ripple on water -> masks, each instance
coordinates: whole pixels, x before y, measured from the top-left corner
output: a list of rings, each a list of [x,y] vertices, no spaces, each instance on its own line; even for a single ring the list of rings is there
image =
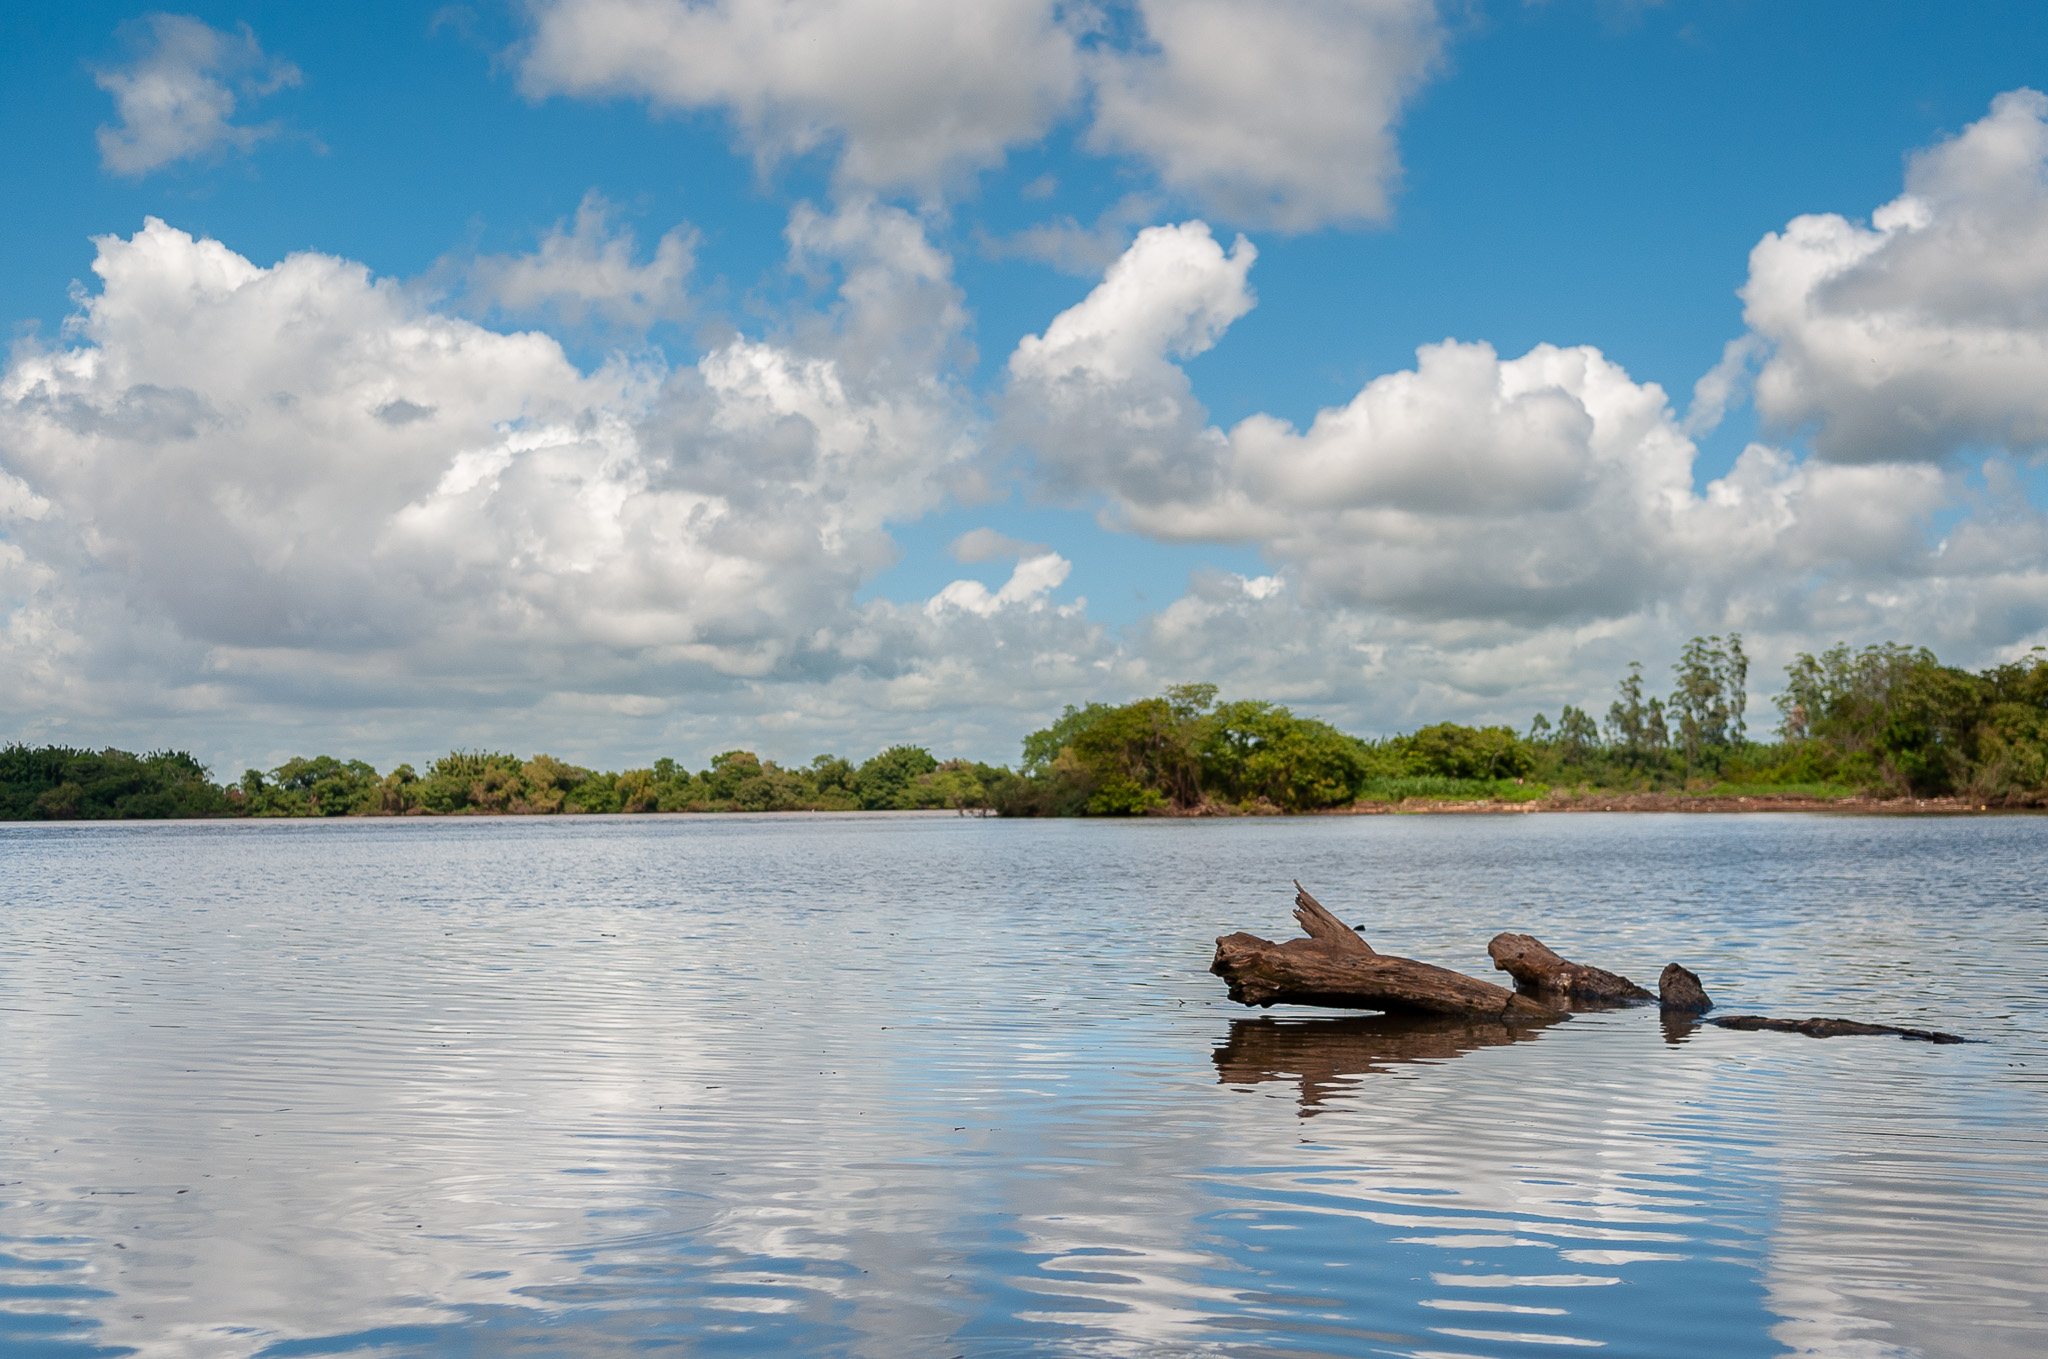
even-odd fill
[[[0,828],[0,1353],[172,1355],[695,1352],[972,1355],[1726,1353],[2038,1354],[2048,1285],[2042,973],[2048,821],[1752,818],[1353,819],[1116,825],[917,818],[712,818]],[[1486,972],[1485,939],[1509,927],[1642,979],[1675,958],[1700,972],[1723,1004],[1762,1013],[1836,1013],[1958,1030],[1988,1041],[1961,1047],[1661,1027],[1647,1011],[1596,1013],[1538,1031],[1237,1008],[1203,970],[1215,934],[1283,931],[1297,875],[1384,948]]]

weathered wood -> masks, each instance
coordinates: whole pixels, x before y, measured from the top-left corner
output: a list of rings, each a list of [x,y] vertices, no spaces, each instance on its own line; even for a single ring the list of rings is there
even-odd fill
[[[1489,941],[1488,952],[1498,970],[1507,972],[1514,978],[1517,990],[1551,1003],[1618,1004],[1651,1000],[1657,997],[1624,976],[1564,959],[1531,935],[1502,932]]]
[[[1677,964],[1667,964],[1660,976],[1659,997],[1663,1010],[1700,1014],[1713,1008],[1713,1004],[1697,975]]]
[[[1535,1037],[1531,1026],[1443,1017],[1373,1015],[1323,1019],[1278,1019],[1269,1016],[1232,1021],[1227,1043],[1213,1051],[1220,1084],[1247,1085],[1270,1081],[1298,1082],[1302,1117],[1312,1116],[1325,1099],[1354,1087],[1358,1078],[1410,1062],[1443,1062],[1479,1048],[1505,1045]]]
[[[1297,880],[1293,883],[1298,891],[1293,916],[1308,936],[1332,952],[1369,957],[1378,956],[1360,935],[1325,908]]]
[[[1297,882],[1295,916],[1310,937],[1276,943],[1242,931],[1219,938],[1210,971],[1228,982],[1230,998],[1248,1006],[1268,1006],[1282,1002],[1408,1014],[1442,1015],[1516,1023],[1543,1023],[1566,1017],[1563,1012],[1503,988],[1419,961],[1376,953],[1350,928],[1325,909]]]
[[[1750,1015],[1735,1015],[1708,1019],[1707,1023],[1734,1030],[1751,1031],[1767,1030],[1798,1033],[1813,1037],[1854,1036],[1895,1036],[1905,1039],[1941,1044],[1956,1044],[1970,1041],[1960,1036],[1938,1031],[1867,1023],[1836,1018],[1815,1017],[1797,1020]]]

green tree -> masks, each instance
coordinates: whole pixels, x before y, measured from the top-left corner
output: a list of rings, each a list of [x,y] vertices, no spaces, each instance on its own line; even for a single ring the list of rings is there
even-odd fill
[[[380,777],[372,766],[360,760],[343,761],[330,755],[291,758],[253,783],[245,777],[243,785],[249,814],[260,816],[341,816],[375,808],[379,802]]]
[[[225,790],[211,782],[205,766],[188,752],[156,751],[142,756],[111,748],[94,750],[55,746],[32,747],[17,743],[0,748],[0,819],[148,819],[224,815],[236,809]]]
[[[1575,706],[1567,705],[1562,710],[1555,744],[1561,756],[1569,762],[1583,762],[1599,749],[1599,728],[1587,713]]]
[[[1318,720],[1298,717],[1286,708],[1259,701],[1238,701],[1216,708],[1201,729],[1198,751],[1203,797],[1243,804],[1261,802],[1289,811],[1305,811],[1352,802],[1370,771],[1368,755],[1362,742]]]
[[[1070,749],[1094,786],[1089,802],[1091,813],[1123,815],[1169,804],[1184,808],[1199,805],[1202,796],[1197,751],[1198,723],[1178,717],[1170,700],[1154,697],[1110,710],[1077,734]]]
[[[1801,652],[1787,668],[1787,687],[1778,700],[1782,715],[1781,730],[1789,741],[1814,740],[1866,761],[1878,781],[1901,791],[1931,796],[1969,784],[1980,728],[1996,706],[2000,688],[1995,675],[1977,676],[1943,665],[1926,649],[1887,643],[1855,651],[1842,643],[1817,657]]]
[[[1523,777],[1535,767],[1534,752],[1506,726],[1474,728],[1452,723],[1437,723],[1396,741],[1404,775],[1483,780]]]
[[[1628,675],[1618,683],[1619,697],[1610,705],[1606,719],[1609,743],[1637,759],[1650,748],[1648,736],[1648,715],[1643,692],[1642,662],[1630,662]]]
[[[380,781],[374,797],[374,810],[393,815],[407,814],[421,808],[420,781],[416,772],[410,764],[400,764]]]
[[[431,763],[419,783],[419,805],[430,811],[445,814],[471,809],[497,812],[509,809],[513,788],[520,783],[519,772],[524,762],[514,755],[498,752],[456,751]]]
[[[711,800],[719,802],[730,802],[744,782],[759,775],[762,767],[759,757],[750,751],[736,749],[723,752],[713,758],[710,768],[702,773],[700,777]]]
[[[1740,746],[1746,739],[1745,713],[1748,662],[1739,634],[1730,633],[1725,646],[1719,636],[1690,638],[1673,668],[1676,685],[1666,710],[1678,719],[1678,736],[1688,769],[1700,762],[1704,749]]]
[[[591,776],[591,771],[574,766],[543,753],[537,755],[520,767],[517,785],[510,790],[507,809],[528,814],[554,814],[564,810],[571,794]]]
[[[910,745],[895,745],[884,750],[862,764],[854,774],[854,788],[863,809],[906,809],[917,806],[913,787],[918,779],[937,770],[938,762],[926,748]]]
[[[1070,748],[1078,734],[1112,711],[1111,705],[1092,701],[1084,707],[1066,706],[1061,716],[1046,728],[1028,734],[1023,740],[1023,755],[1020,771],[1028,777],[1048,772],[1062,749]]]

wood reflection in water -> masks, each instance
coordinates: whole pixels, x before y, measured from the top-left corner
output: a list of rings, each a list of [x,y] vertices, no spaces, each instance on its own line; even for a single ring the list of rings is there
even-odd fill
[[[1213,1052],[1221,1084],[1246,1085],[1279,1080],[1299,1082],[1302,1118],[1314,1116],[1328,1100],[1346,1095],[1362,1076],[1410,1063],[1448,1060],[1477,1049],[1532,1040],[1540,1030],[1533,1026],[1444,1018],[1378,1015],[1332,1019],[1296,1020],[1265,1018],[1232,1021],[1228,1040]]]

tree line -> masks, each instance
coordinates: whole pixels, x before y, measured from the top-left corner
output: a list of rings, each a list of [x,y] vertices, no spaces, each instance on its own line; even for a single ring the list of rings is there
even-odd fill
[[[1269,701],[1220,701],[1214,684],[1182,684],[1133,703],[1069,705],[1055,722],[1024,737],[1018,768],[934,756],[926,747],[895,745],[858,764],[831,754],[788,769],[747,750],[728,750],[694,773],[668,758],[623,773],[586,769],[551,756],[456,750],[418,770],[406,763],[384,774],[362,760],[307,756],[218,785],[191,754],[11,745],[0,749],[0,819],[38,819],[954,809],[1026,816],[1308,812],[1413,798],[1542,799],[1555,789],[1961,796],[2011,806],[2048,804],[2048,653],[1977,672],[1942,665],[1928,649],[1891,644],[1799,654],[1788,668],[1772,740],[1751,740],[1747,723],[1749,662],[1739,635],[1693,637],[1672,666],[1669,693],[1652,693],[1641,663],[1631,663],[1602,719],[1572,704],[1524,730],[1440,723],[1389,738],[1363,739]]]

